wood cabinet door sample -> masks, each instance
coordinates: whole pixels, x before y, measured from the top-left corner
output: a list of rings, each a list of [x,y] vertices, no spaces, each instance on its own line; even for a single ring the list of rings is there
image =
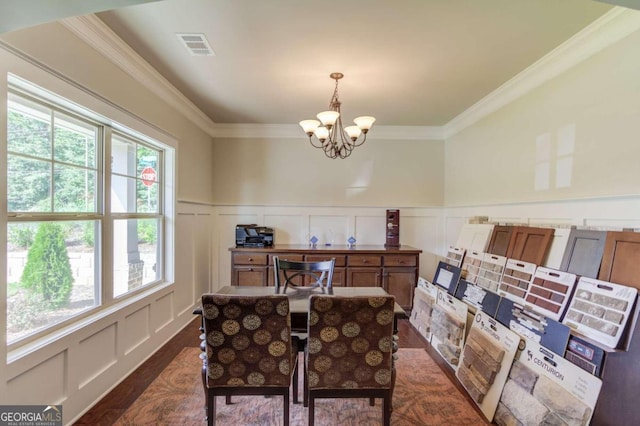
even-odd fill
[[[597,278],[603,256],[605,241],[607,234],[605,231],[572,229],[570,233],[561,264],[559,270],[568,272],[579,276],[583,276],[591,278]]]
[[[607,232],[603,256],[598,279],[601,280],[634,287],[640,290],[640,233],[625,231],[619,232]]]
[[[525,227],[514,227],[512,231],[506,257],[536,264],[537,265],[542,265],[550,248],[554,233],[554,228],[547,228]]]
[[[489,245],[486,252],[488,253],[495,254],[501,256],[506,256],[510,241],[512,233],[514,226],[508,226],[496,225],[493,229],[490,240]]]

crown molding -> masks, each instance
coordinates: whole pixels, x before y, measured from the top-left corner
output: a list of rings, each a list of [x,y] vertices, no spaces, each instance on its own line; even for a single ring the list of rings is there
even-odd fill
[[[62,24],[84,41],[95,49],[141,84],[170,105],[175,105],[180,112],[189,120],[210,136],[214,136],[216,124],[197,107],[166,79],[99,19],[94,15],[90,14],[59,20]]]
[[[258,124],[240,123],[236,124],[228,123],[218,123],[215,127],[215,137],[224,138],[292,138],[299,139],[306,137],[298,124]],[[375,126],[367,136],[368,140],[383,139],[418,140],[443,140],[443,134],[442,127],[418,126]]]
[[[640,28],[640,12],[620,7],[615,7],[572,37],[463,112],[446,124],[443,130],[443,135],[445,139],[449,138],[511,102],[524,95],[565,71],[632,33]]]

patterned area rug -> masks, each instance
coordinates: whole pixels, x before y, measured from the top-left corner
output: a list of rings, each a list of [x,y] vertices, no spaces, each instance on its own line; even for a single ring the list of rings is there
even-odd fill
[[[394,409],[391,419],[392,425],[482,425],[486,423],[465,398],[452,384],[423,349],[400,349],[398,353],[396,386],[393,399]],[[200,373],[201,364],[198,348],[185,348],[122,416],[117,420],[116,425],[204,425],[204,396]],[[225,405],[223,396],[217,398],[217,425],[253,426],[282,425],[282,397],[246,397],[234,396],[232,405]],[[316,425],[367,426],[382,424],[381,402],[377,399],[375,407],[369,406],[368,399],[316,399]],[[290,398],[290,425],[301,426],[308,424],[308,410],[300,404],[294,404]]]

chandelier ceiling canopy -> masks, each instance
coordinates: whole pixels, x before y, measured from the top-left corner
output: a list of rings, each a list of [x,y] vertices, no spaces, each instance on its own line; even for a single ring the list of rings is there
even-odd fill
[[[341,73],[331,73],[329,77],[335,80],[335,89],[329,105],[329,110],[321,112],[317,115],[318,120],[304,120],[299,123],[307,135],[312,146],[322,149],[327,157],[332,158],[345,158],[349,156],[355,147],[362,145],[366,140],[366,135],[376,119],[371,116],[362,116],[354,119],[355,125],[344,128],[342,123],[341,108],[341,104],[338,94],[338,81],[345,76]]]

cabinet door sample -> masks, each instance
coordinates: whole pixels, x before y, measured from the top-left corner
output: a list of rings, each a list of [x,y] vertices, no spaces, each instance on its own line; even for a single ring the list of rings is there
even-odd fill
[[[554,233],[554,228],[522,227],[514,227],[512,231],[506,257],[509,258],[520,260],[538,265],[542,265],[550,248]]]
[[[640,247],[640,233],[624,231],[620,232],[607,232],[603,256],[598,279],[601,280],[634,287],[640,290],[640,275],[639,271]]]
[[[597,278],[603,256],[605,241],[607,233],[605,231],[572,229],[570,233],[569,237],[562,261],[559,269],[579,276],[583,276],[591,278]]]
[[[510,241],[512,233],[514,227],[508,226],[496,225],[493,229],[490,240],[489,245],[486,252],[488,253],[495,254],[501,256],[506,256]]]

